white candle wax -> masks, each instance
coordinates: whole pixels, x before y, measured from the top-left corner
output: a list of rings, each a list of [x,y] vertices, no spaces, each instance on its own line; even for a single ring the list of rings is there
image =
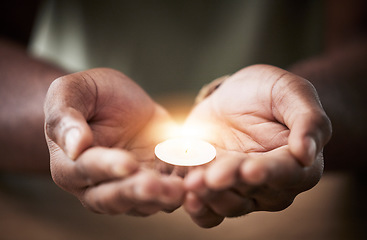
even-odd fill
[[[215,158],[216,154],[216,149],[212,145],[205,141],[193,138],[173,138],[175,139],[170,139],[158,144],[155,148],[155,153],[158,158],[163,161],[170,164],[180,166],[196,166],[204,164],[209,162]]]

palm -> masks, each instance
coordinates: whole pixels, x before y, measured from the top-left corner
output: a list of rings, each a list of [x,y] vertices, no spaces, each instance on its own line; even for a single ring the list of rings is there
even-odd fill
[[[157,130],[171,120],[166,112],[159,106],[137,85],[122,73],[109,69],[93,69],[87,71],[73,74],[60,78],[53,83],[49,90],[45,105],[46,123],[46,134],[50,151],[51,172],[54,180],[61,187],[77,196],[84,205],[94,211],[105,213],[127,213],[135,215],[149,215],[161,210],[172,211],[181,205],[183,196],[182,180],[177,177],[158,174],[156,170],[146,168],[155,168],[153,147],[159,140],[152,130]]]
[[[272,97],[271,92],[274,82],[270,81],[262,82],[258,79],[246,78],[237,78],[227,80],[217,91],[194,108],[187,121],[187,124],[202,125],[204,122],[206,127],[212,133],[206,137],[219,147],[229,151],[235,151],[248,154],[260,153],[269,151],[287,144],[287,138],[289,134],[289,129],[274,116],[272,106]]]
[[[159,142],[158,136],[155,132],[156,130],[162,127],[167,123],[172,121],[168,113],[159,106],[152,102],[148,102],[142,107],[145,111],[141,111],[137,106],[131,109],[131,112],[126,112],[126,108],[122,102],[118,99],[110,100],[115,103],[106,107],[89,121],[89,125],[92,130],[94,138],[94,144],[100,146],[119,148],[127,150],[135,153],[140,161],[147,162],[152,162],[154,159],[153,147]]]
[[[187,196],[185,204],[187,210],[195,222],[201,226],[210,227],[217,225],[227,216],[238,216],[254,211],[264,210],[271,211],[280,210],[290,205],[296,195],[314,186],[321,177],[322,169],[322,154],[319,152],[330,136],[329,122],[318,101],[315,91],[307,81],[278,68],[262,65],[257,65],[241,70],[228,79],[215,91],[195,107],[188,118],[186,124],[204,129],[203,138],[216,145],[218,151],[216,160],[204,167],[193,169],[185,179],[186,187],[193,193]],[[205,206],[198,210],[198,202]],[[305,169],[302,164],[311,164]],[[317,149],[318,145],[313,145],[312,141],[322,147]]]
[[[77,98],[72,91],[74,101],[79,101],[70,105],[75,106],[77,103],[79,111],[83,112],[85,118],[93,135],[93,146],[113,147],[127,150],[135,153],[140,161],[149,161],[154,160],[153,148],[159,140],[153,130],[158,129],[166,123],[172,121],[168,113],[153,101],[150,98],[141,88],[132,81],[126,81],[127,77],[115,71],[101,71],[92,75],[88,74],[83,77],[84,81],[76,83],[78,92]],[[74,86],[71,82],[70,87]]]

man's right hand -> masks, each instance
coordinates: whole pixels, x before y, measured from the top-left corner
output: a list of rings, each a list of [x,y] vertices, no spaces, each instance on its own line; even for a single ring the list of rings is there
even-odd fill
[[[158,211],[172,211],[182,204],[184,193],[182,179],[176,176],[163,175],[155,169],[154,162],[155,158],[153,149],[159,140],[154,130],[171,121],[167,112],[158,105],[136,84],[126,76],[119,72],[111,69],[94,69],[76,73],[59,78],[51,84],[45,102],[45,132],[50,154],[51,173],[55,183],[65,190],[75,195],[82,203],[86,207],[95,212],[113,214],[123,213],[142,216],[150,215]]]

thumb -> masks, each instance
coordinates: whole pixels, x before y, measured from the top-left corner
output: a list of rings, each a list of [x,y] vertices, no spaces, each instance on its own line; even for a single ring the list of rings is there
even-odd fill
[[[276,118],[290,129],[290,134],[288,140],[291,153],[299,160],[302,165],[308,166],[312,165],[317,155],[329,140],[331,136],[331,125],[330,121],[322,107],[315,89],[310,82],[295,75],[288,73],[278,80],[273,89],[273,98],[275,114]]]
[[[87,122],[88,117],[94,110],[94,104],[97,96],[95,83],[92,77],[87,73],[75,73],[56,79],[50,86],[47,93],[44,104],[45,122],[45,131],[47,142],[52,141],[61,148],[68,157],[74,160],[79,156],[81,152],[93,144],[93,134]],[[49,144],[50,151],[54,148],[54,144]]]
[[[93,144],[93,136],[92,131],[89,126],[86,120],[82,114],[76,110],[72,108],[67,108],[69,109],[59,111],[55,114],[48,114],[46,110],[45,128],[45,132],[47,140],[51,140],[59,146],[69,158],[75,160],[82,152]]]
[[[306,115],[301,115],[297,117],[298,120],[293,123],[289,137],[289,143],[290,150],[295,157],[300,160],[302,164],[307,166],[311,165],[318,154],[330,138],[330,134],[331,130],[330,123],[326,117],[322,114],[317,115],[314,113],[309,113]]]

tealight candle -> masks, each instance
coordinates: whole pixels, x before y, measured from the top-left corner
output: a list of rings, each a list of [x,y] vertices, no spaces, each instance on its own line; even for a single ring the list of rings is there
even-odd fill
[[[209,143],[205,141],[199,139],[191,138],[173,138],[160,143],[155,147],[155,154],[160,160],[173,165],[180,166],[195,166],[202,165],[211,161],[215,158],[216,154],[216,149]]]

